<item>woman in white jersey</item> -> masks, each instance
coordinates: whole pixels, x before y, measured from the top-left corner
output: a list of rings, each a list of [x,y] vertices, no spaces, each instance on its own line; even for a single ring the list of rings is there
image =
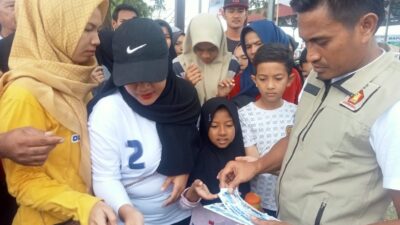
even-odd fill
[[[188,174],[193,168],[195,154],[198,149],[199,136],[196,123],[200,110],[200,104],[194,87],[188,82],[168,72],[168,50],[163,34],[159,25],[150,19],[137,18],[126,22],[116,31],[113,41],[114,64],[112,81],[115,86],[99,97],[94,104],[89,120],[90,139],[92,146],[91,151],[93,166],[93,182],[95,194],[105,200],[118,214],[121,220],[128,224],[164,225],[169,224],[189,224],[191,211],[180,209],[176,201],[186,185]]]

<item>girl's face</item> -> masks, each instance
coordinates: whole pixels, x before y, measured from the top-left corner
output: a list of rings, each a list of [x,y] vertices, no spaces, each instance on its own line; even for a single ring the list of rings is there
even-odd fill
[[[168,49],[169,47],[170,49],[171,43],[171,36],[167,28],[168,27],[161,27],[164,34]]]
[[[140,103],[143,105],[147,106],[148,105],[152,105],[159,97],[164,89],[166,85],[166,80],[162,80],[164,81],[156,82],[138,82],[125,85],[124,86],[128,93],[133,97]]]
[[[200,58],[203,63],[208,64],[212,63],[217,57],[218,55],[218,48],[214,45],[210,43],[206,42],[200,42],[194,46],[194,53]]]
[[[227,110],[228,109],[222,108],[217,110],[214,114],[214,116],[208,131],[208,136],[211,142],[217,147],[221,149],[228,147],[229,144],[234,140],[235,136],[235,129],[234,122],[231,116]]]
[[[248,65],[248,59],[246,55],[243,51],[242,45],[241,47],[240,45],[236,47],[234,51],[234,56],[238,59],[240,66],[240,70],[242,70],[242,71],[246,69]]]
[[[185,37],[185,35],[180,35],[177,40],[174,46],[176,54],[179,55],[183,53],[183,44]]]
[[[83,65],[91,61],[95,54],[96,49],[100,42],[98,34],[98,30],[102,23],[102,18],[100,10],[97,7],[94,11],[88,22],[85,27],[82,35],[72,56],[72,61],[77,64]]]

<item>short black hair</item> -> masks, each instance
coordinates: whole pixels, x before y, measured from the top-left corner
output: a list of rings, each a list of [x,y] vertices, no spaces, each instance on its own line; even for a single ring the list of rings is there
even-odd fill
[[[128,4],[122,3],[124,4],[121,4],[116,6],[112,15],[112,18],[115,22],[116,21],[118,20],[118,16],[119,12],[123,10],[130,11],[134,12],[137,16],[137,17],[141,17],[140,16],[137,9],[132,6]]]
[[[301,53],[301,54],[299,58],[299,63],[302,68],[302,64],[307,63],[307,50],[308,49],[304,48]]]
[[[332,18],[340,22],[349,28],[354,27],[358,20],[364,15],[368,13],[373,13],[378,16],[378,20],[377,29],[378,29],[382,22],[385,16],[384,4],[384,0],[291,0],[290,4],[294,11],[301,13],[310,11],[320,6],[326,6]]]
[[[263,63],[272,62],[283,63],[288,73],[288,75],[290,75],[294,64],[292,52],[290,51],[289,47],[281,44],[275,43],[268,43],[270,44],[265,44],[261,46],[260,46],[255,55],[253,63],[256,69],[259,64]]]

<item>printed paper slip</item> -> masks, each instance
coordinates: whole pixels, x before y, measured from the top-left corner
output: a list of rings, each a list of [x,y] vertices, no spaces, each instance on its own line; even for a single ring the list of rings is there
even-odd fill
[[[264,220],[277,220],[277,219],[265,213],[262,213],[254,208],[243,200],[240,195],[237,189],[231,194],[228,190],[223,188],[218,195],[222,203],[218,203],[206,206],[204,207],[219,214],[226,217],[241,223],[247,225],[247,224],[252,225],[251,218],[254,217]],[[225,207],[221,207],[222,204]]]
[[[238,224],[251,225],[253,224],[249,221],[245,221],[244,218],[240,218],[240,217],[232,213],[225,207],[223,203],[214,203],[216,204],[207,205],[203,207],[205,208],[216,213],[232,220],[238,223]]]

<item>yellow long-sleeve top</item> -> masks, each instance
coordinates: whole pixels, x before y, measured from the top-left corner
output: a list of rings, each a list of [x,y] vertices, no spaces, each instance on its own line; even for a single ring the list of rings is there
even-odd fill
[[[6,159],[2,160],[8,187],[10,193],[15,196],[20,206],[12,225],[20,225],[24,224],[37,225],[52,225],[72,219],[80,222],[81,225],[87,225],[91,209],[100,199],[92,196],[86,192],[87,188],[79,175],[80,153],[80,148],[79,141],[76,135],[64,127],[47,113],[31,93],[15,84],[11,84],[0,98],[0,132],[4,132],[19,127],[29,126],[48,131],[52,131],[59,136],[64,137],[64,142],[56,146],[50,153],[47,160],[43,166],[37,167],[22,166],[10,160]]]

